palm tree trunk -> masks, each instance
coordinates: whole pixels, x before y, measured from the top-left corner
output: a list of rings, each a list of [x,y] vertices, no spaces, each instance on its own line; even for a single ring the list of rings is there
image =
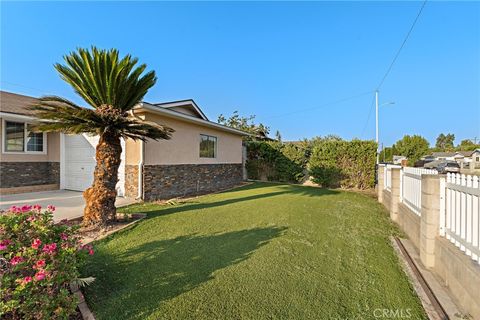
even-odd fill
[[[119,136],[108,132],[101,135],[99,142],[96,148],[96,165],[94,173],[94,180],[92,186],[84,191],[83,195],[86,201],[86,205],[84,212],[83,222],[84,226],[94,226],[104,227],[107,221],[114,219],[116,212],[115,204],[116,194],[116,186],[118,179],[118,171],[121,160],[120,158],[122,150]]]

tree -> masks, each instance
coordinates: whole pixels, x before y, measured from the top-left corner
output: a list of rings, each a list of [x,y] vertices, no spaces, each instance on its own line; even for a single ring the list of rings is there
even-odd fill
[[[96,147],[96,166],[94,172],[94,180],[92,186],[84,191],[83,195],[86,201],[83,222],[85,226],[97,226],[104,227],[107,220],[114,219],[116,212],[115,204],[116,192],[115,187],[117,183],[121,152],[120,138],[127,138],[144,141],[148,138],[154,140],[169,139],[174,129],[151,122],[144,121],[136,117],[129,116],[129,112],[140,102],[147,92],[156,82],[155,71],[143,72],[147,69],[145,64],[137,65],[138,59],[127,55],[120,59],[118,49],[102,50],[93,47],[89,49],[81,49],[64,56],[65,64],[55,64],[54,66],[63,80],[73,87],[74,91],[92,108],[81,107],[66,99],[56,96],[47,96],[40,98],[38,104],[31,107],[43,121],[36,128],[41,131],[74,134],[86,133],[99,136],[99,141]]]
[[[386,147],[382,150],[381,151],[379,156],[380,162],[393,162],[393,157],[394,155],[398,155],[398,153],[395,147],[395,145],[390,146],[392,147]]]
[[[394,145],[395,150],[401,155],[407,157],[409,165],[412,165],[419,160],[423,156],[427,154],[429,150],[429,145],[428,141],[424,138],[418,135],[409,136],[411,135],[405,135],[401,140],[397,141]]]
[[[247,140],[272,140],[268,136],[270,128],[261,123],[257,124],[254,123],[255,115],[251,115],[247,117],[240,116],[238,111],[234,111],[232,115],[228,119],[222,114],[218,115],[217,122],[220,124],[237,129],[244,131],[251,134],[251,137],[246,137]]]
[[[478,149],[476,148],[480,148],[480,145],[475,143],[468,139],[465,139],[464,141],[463,139],[457,147],[457,151],[472,151]]]
[[[455,135],[450,133],[445,135],[446,134],[441,133],[437,138],[436,140],[436,144],[435,148],[439,151],[451,151],[454,149],[454,145]]]
[[[277,131],[276,129],[275,138],[278,142],[282,142],[282,138],[280,133],[278,129]]]

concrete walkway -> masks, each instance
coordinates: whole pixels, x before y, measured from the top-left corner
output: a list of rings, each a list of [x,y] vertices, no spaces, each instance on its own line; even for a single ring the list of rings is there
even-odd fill
[[[9,208],[13,205],[20,206],[25,204],[30,205],[38,204],[45,208],[50,204],[56,207],[54,214],[54,220],[59,221],[65,219],[72,219],[82,216],[85,203],[81,192],[65,190],[57,190],[53,191],[38,192],[8,195],[0,195],[0,210],[4,210]],[[116,206],[119,207],[137,202],[134,199],[128,198],[117,197],[116,202]]]

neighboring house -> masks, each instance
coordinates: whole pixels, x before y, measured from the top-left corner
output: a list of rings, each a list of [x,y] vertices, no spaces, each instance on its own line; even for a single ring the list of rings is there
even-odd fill
[[[401,165],[406,165],[407,160],[408,161],[407,157],[403,156],[393,155],[392,159],[394,164]]]
[[[433,152],[432,155],[435,159],[436,160],[440,160],[453,161],[462,162],[464,161],[469,162],[471,159],[471,155],[473,151],[457,151],[455,152]]]
[[[426,156],[435,161],[433,163],[440,163],[444,161],[454,161],[461,165],[462,168],[466,166],[472,168],[470,169],[480,168],[480,148],[472,151],[466,151],[444,152],[433,152],[431,156]],[[430,165],[433,165],[431,162]]]
[[[247,133],[209,121],[205,115],[192,99],[172,102],[155,104],[144,102],[134,108],[134,115],[143,119],[160,123],[175,129],[171,140],[150,141],[146,142],[129,140],[122,141],[122,162],[120,166],[117,188],[119,195],[149,200],[164,199],[180,196],[192,195],[215,191],[236,185],[243,180],[242,138]],[[1,123],[0,194],[16,193],[62,189],[82,191],[92,184],[95,164],[95,148],[99,138],[85,134],[75,135],[68,135],[57,133],[37,133],[30,131],[30,124],[35,123],[34,113],[25,108],[35,102],[36,98],[0,91],[0,113]]]

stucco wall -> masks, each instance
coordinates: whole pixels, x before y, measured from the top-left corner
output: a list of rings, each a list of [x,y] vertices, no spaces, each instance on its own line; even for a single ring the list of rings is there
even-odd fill
[[[47,133],[47,154],[33,154],[11,153],[3,153],[3,131],[1,117],[0,120],[0,157],[2,162],[56,162],[60,161],[60,133]]]
[[[141,146],[140,148],[141,141],[135,141],[131,139],[127,139],[125,142],[125,161],[126,165],[138,165],[140,158]]]
[[[242,163],[242,138],[241,136],[191,123],[181,121],[171,118],[162,117],[151,113],[146,113],[146,120],[156,122],[170,127],[175,129],[171,140],[149,141],[145,144],[145,165],[161,165],[188,164],[210,164],[233,163]],[[200,158],[199,154],[200,134],[211,135],[217,137],[217,158]],[[133,155],[128,158],[132,161]],[[126,162],[132,164],[136,162]]]

